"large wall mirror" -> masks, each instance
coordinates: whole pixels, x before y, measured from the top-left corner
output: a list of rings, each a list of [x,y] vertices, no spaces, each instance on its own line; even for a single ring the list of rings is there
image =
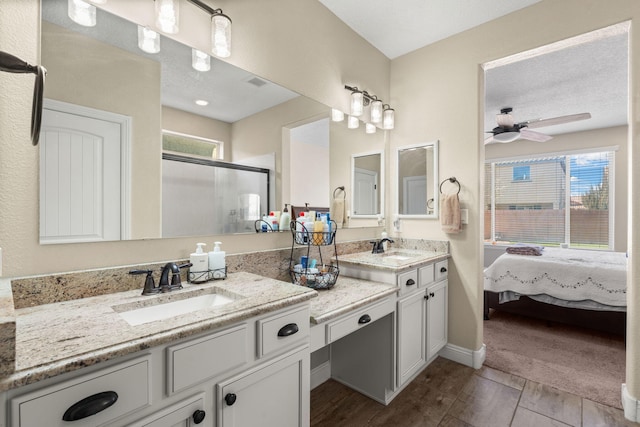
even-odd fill
[[[383,167],[384,163],[382,151],[367,153],[353,155],[351,164],[352,192],[352,217],[359,218],[376,217],[383,214],[382,209],[384,205],[384,187],[383,189],[384,178]]]
[[[281,129],[288,124],[329,112],[328,107],[211,56],[210,71],[199,71],[192,67],[192,48],[162,35],[160,39],[160,52],[151,54],[138,49],[138,25],[98,8],[95,27],[81,27],[67,16],[67,0],[42,0],[42,63],[48,70],[44,96],[55,105],[65,105],[85,109],[75,115],[84,117],[91,111],[110,114],[118,125],[114,128],[107,125],[99,132],[90,131],[81,135],[80,141],[94,151],[70,150],[85,160],[79,162],[82,172],[88,167],[111,171],[120,181],[104,176],[100,182],[81,175],[68,175],[69,185],[64,193],[42,192],[49,177],[60,174],[50,170],[41,172],[41,206],[48,197],[47,209],[59,209],[72,225],[101,229],[95,222],[110,218],[115,231],[101,236],[83,235],[65,242],[140,239],[245,232],[255,232],[252,223],[253,211],[281,210],[283,203],[291,203],[281,198]],[[197,163],[185,168],[206,169],[211,185],[225,187],[224,196],[192,187],[190,192],[179,191],[180,198],[167,197],[163,182],[169,180],[167,163],[175,160],[163,157],[163,130],[194,137],[200,143],[207,140],[220,145],[208,166],[200,154]],[[96,204],[97,208],[74,219],[67,211],[80,211],[69,198],[84,191],[91,197],[108,193],[110,198]],[[172,232],[167,234],[163,211],[167,202],[175,208]],[[45,155],[57,159],[67,159],[70,143],[63,149],[50,150]],[[128,143],[119,151],[108,151],[111,140],[126,136]],[[195,221],[180,214],[180,210],[197,214],[209,228],[197,229]],[[229,162],[239,166],[239,171],[215,169],[215,162]],[[48,240],[41,237],[41,243],[65,243],[64,239],[54,237]],[[206,175],[200,171],[189,177],[180,172],[180,180]],[[41,230],[50,218],[41,212]],[[183,14],[194,5],[185,2]],[[188,227],[175,221],[190,222]],[[258,182],[257,187],[248,187],[254,181]],[[213,228],[208,219],[218,222]],[[205,213],[204,206],[214,206]],[[54,128],[61,122],[54,119]]]
[[[397,148],[397,212],[401,217],[432,218],[438,218],[438,141]]]

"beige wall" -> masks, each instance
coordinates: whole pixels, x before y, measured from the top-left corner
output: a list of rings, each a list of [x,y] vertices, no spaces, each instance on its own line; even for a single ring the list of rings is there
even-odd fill
[[[398,113],[391,139],[391,147],[440,139],[440,179],[455,175],[462,184],[461,202],[469,211],[470,224],[458,235],[444,235],[436,221],[422,221],[411,226],[413,237],[450,238],[452,258],[449,276],[450,302],[449,313],[450,343],[478,350],[482,343],[482,200],[484,152],[483,145],[483,84],[481,64],[630,19],[634,23],[640,19],[640,2],[629,0],[606,2],[595,0],[544,0],[532,6],[458,35],[410,53],[392,61],[391,84],[392,93],[391,102]],[[627,372],[626,381],[632,396],[640,396],[640,341],[637,314],[640,298],[635,288],[639,277],[637,261],[633,254],[640,244],[637,228],[631,221],[628,233],[631,253],[629,266],[628,309]],[[640,80],[640,34],[631,32],[631,87],[635,88]],[[639,197],[632,197],[634,184],[639,185],[640,175],[631,168],[627,198],[631,204],[629,212],[630,217],[640,209]],[[631,142],[637,138],[639,101],[636,97],[631,100],[630,130]],[[639,165],[640,155],[629,141],[629,161]]]
[[[486,160],[505,158],[511,158],[526,155],[535,155],[549,153],[556,153],[564,151],[575,151],[593,148],[618,147],[614,159],[615,167],[614,180],[615,189],[614,198],[614,250],[621,252],[626,252],[628,247],[627,242],[628,190],[628,160],[629,153],[627,144],[628,126],[615,127],[561,135],[557,135],[547,143],[540,143],[521,140],[510,144],[493,144],[486,146],[485,155]]]

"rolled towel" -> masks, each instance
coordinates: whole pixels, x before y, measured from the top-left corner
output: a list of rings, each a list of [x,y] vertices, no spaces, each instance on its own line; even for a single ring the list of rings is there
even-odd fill
[[[517,244],[511,245],[507,247],[506,252],[509,254],[525,255],[534,256],[541,256],[544,248],[543,246],[530,244],[519,243]]]
[[[456,192],[452,194],[441,194],[440,201],[440,217],[442,230],[446,233],[458,233],[461,229],[461,217],[459,200]]]

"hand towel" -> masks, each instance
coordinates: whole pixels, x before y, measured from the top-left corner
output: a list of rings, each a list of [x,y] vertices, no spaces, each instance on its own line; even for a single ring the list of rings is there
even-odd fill
[[[440,203],[440,217],[442,230],[446,233],[458,233],[461,229],[461,217],[459,200],[457,193],[452,194],[441,194]]]
[[[343,225],[344,221],[345,202],[344,198],[334,198],[331,205],[330,214],[332,220],[336,222],[337,226],[341,227]]]

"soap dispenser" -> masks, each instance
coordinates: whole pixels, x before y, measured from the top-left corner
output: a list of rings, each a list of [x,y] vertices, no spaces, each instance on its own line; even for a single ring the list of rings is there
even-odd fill
[[[226,267],[225,252],[220,249],[221,242],[218,241],[214,242],[214,247],[213,251],[209,252],[208,258],[209,268],[212,272],[213,279],[224,279],[226,276]]]
[[[209,267],[209,259],[207,253],[203,252],[203,247],[207,245],[204,243],[197,243],[197,248],[195,252],[190,254],[190,263],[193,265],[189,268],[191,273],[199,273],[208,271]]]
[[[280,217],[280,223],[279,228],[281,231],[284,230],[290,230],[290,224],[291,218],[287,208],[288,204],[287,205],[286,203],[283,211]]]

